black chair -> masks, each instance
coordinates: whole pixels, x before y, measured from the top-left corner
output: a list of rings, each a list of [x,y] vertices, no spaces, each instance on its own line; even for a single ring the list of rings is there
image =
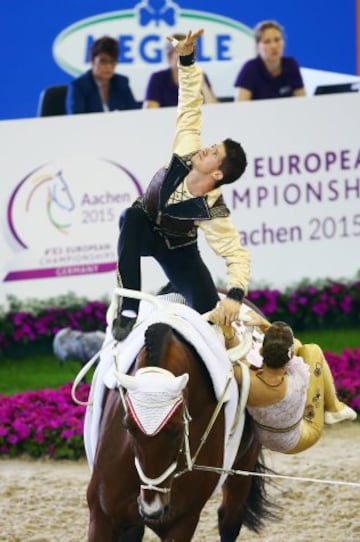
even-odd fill
[[[65,100],[66,102],[67,85],[59,85],[57,86],[52,86],[47,88],[42,91],[40,96],[39,101],[37,116],[52,116],[65,115],[66,113]]]

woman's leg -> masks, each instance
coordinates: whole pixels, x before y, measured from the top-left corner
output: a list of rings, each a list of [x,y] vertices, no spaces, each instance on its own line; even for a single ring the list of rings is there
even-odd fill
[[[340,402],[337,396],[336,390],[333,378],[329,367],[326,360],[324,359],[323,367],[324,379],[324,407],[325,411],[338,412],[344,408],[344,403]]]
[[[334,382],[331,372],[326,360],[324,359],[323,369],[324,375],[324,394],[325,416],[325,424],[334,424],[343,421],[352,421],[356,419],[357,415],[355,411],[338,399]]]
[[[287,453],[297,453],[305,450],[313,445],[319,440],[324,426],[325,383],[324,374],[324,363],[326,363],[322,351],[318,345],[312,344],[306,344],[299,348],[298,353],[309,366],[310,370],[310,378],[308,387],[304,413],[301,428],[301,432],[299,441],[295,448]]]
[[[338,400],[335,386],[331,372],[323,353],[319,346],[314,344],[307,344],[299,347],[298,354],[310,366],[310,377],[304,414],[302,422],[300,439],[296,447],[288,453],[296,453],[305,450],[317,442],[321,435],[323,428],[324,422],[331,424],[347,420],[354,420],[356,417],[356,412],[346,405]]]

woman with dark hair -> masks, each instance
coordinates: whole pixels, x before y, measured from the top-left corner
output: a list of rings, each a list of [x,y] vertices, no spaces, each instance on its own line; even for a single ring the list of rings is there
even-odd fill
[[[298,64],[294,57],[283,56],[285,44],[284,31],[280,24],[275,21],[267,20],[257,24],[254,30],[257,56],[244,64],[237,77],[234,85],[237,90],[237,95],[235,99],[238,101],[303,96],[305,95],[304,85]]]
[[[262,318],[261,326],[266,329],[262,347],[260,351],[264,362],[260,369],[250,368],[250,388],[247,406],[248,411],[254,421],[258,437],[263,446],[272,450],[289,454],[303,451],[315,444],[320,438],[324,424],[332,424],[347,420],[355,420],[357,412],[338,400],[334,383],[329,367],[320,347],[315,344],[302,344],[294,337],[292,329],[285,322],[275,322],[271,325]],[[242,381],[242,371],[248,368],[242,364],[235,365],[235,375],[240,385]]]
[[[134,97],[129,85],[129,81],[126,76],[114,73],[118,62],[119,48],[117,40],[107,36],[105,36],[96,40],[92,46],[90,53],[91,57],[91,69],[70,83],[68,89],[66,103],[67,114],[102,112],[118,110],[127,110],[140,108]]]

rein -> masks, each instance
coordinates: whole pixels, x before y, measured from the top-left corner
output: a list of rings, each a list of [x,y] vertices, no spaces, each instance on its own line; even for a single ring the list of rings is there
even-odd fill
[[[114,342],[112,338],[110,341],[105,342],[101,349],[85,364],[79,372],[74,380],[71,390],[71,397],[74,402],[75,403],[82,406],[88,406],[93,405],[89,394],[88,401],[82,401],[76,397],[76,392],[77,388],[83,379],[91,368],[95,363],[100,355],[109,349],[110,346],[114,346]]]
[[[187,430],[184,431],[185,449],[185,453],[187,468],[175,474],[175,478],[179,477],[187,472],[192,471],[196,466],[195,462],[201,450],[207,439],[224,403],[227,390],[233,378],[233,369],[229,373],[222,393],[206,428],[202,436],[198,447],[195,452],[192,458],[190,451],[189,434],[189,424],[187,423]],[[191,419],[189,415],[190,421]]]

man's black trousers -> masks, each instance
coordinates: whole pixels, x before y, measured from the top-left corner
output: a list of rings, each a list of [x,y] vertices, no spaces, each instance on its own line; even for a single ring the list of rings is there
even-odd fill
[[[118,243],[118,267],[123,283],[123,287],[136,290],[141,290],[141,256],[152,256],[161,266],[167,277],[174,287],[186,300],[189,305],[200,313],[205,313],[214,308],[219,299],[216,287],[208,269],[201,258],[197,243],[174,249],[169,249],[164,239],[154,228],[146,213],[141,208],[131,207],[124,211],[120,217],[120,233]],[[139,300],[124,298],[122,309],[138,311]]]

